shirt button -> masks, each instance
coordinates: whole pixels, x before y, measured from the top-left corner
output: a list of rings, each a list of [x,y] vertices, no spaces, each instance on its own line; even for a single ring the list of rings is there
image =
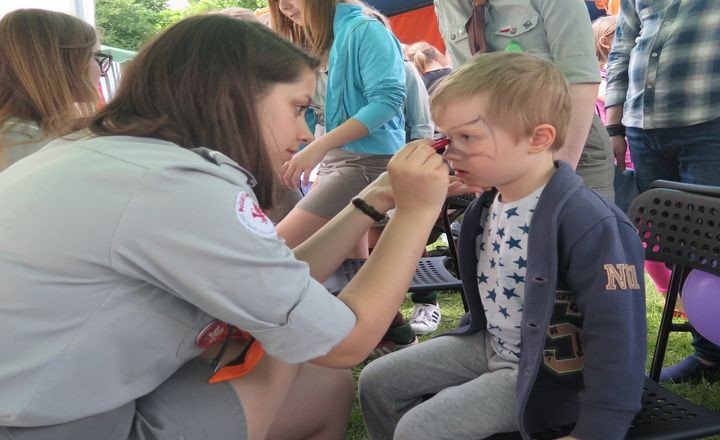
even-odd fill
[[[646,88],[648,89],[652,89],[653,88],[653,84],[647,84]]]
[[[658,55],[658,53],[656,52],[654,52],[650,55],[654,58],[656,58]]]
[[[455,33],[452,33],[450,37],[451,37],[451,41],[455,41],[457,37]]]
[[[667,21],[663,23],[664,26],[668,26],[671,24],[669,23],[671,22]]]

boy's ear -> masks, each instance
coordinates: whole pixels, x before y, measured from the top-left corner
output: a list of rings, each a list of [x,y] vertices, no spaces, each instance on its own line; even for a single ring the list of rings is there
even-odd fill
[[[556,133],[555,127],[549,124],[540,124],[533,129],[533,131],[530,143],[529,153],[539,153],[551,147],[555,141]]]
[[[610,49],[610,42],[608,37],[606,36],[604,36],[600,38],[599,42],[601,47],[608,49]]]

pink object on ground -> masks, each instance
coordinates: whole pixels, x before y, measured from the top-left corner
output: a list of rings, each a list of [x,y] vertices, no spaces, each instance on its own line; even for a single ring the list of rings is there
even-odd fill
[[[668,290],[671,275],[671,271],[666,267],[664,263],[653,261],[645,261],[644,267],[646,272],[653,281],[658,291],[663,294],[666,294]]]

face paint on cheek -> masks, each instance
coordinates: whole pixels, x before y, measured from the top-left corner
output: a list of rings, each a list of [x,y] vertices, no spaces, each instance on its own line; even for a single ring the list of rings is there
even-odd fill
[[[493,160],[497,158],[498,152],[498,143],[494,131],[484,120],[478,121],[483,124],[490,133],[492,138],[492,148],[487,149],[488,151],[470,152],[464,155],[469,158],[482,156]]]

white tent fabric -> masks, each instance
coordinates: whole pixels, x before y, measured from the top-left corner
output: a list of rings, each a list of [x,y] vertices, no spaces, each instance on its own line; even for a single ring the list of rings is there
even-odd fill
[[[21,8],[34,8],[45,9],[68,13],[84,20],[94,26],[95,22],[95,7],[94,0],[25,0],[21,3],[2,0],[0,3],[0,17],[13,10]]]

